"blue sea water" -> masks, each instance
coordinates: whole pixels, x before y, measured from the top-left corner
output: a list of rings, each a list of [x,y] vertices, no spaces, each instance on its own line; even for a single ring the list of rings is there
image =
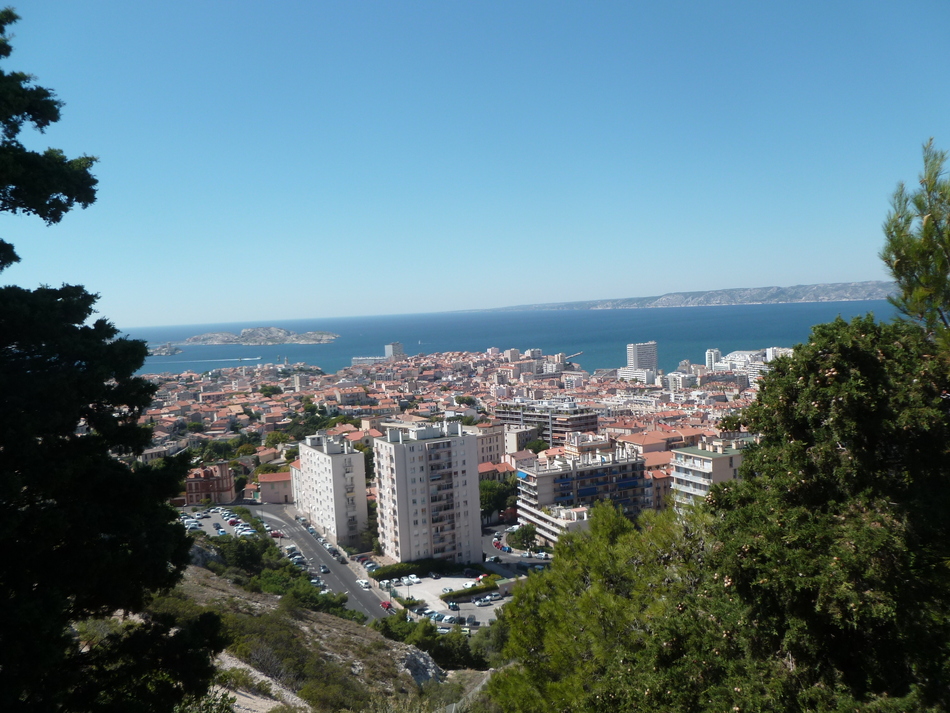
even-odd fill
[[[546,354],[584,352],[572,360],[588,371],[625,366],[627,343],[657,340],[660,367],[667,372],[674,370],[681,359],[703,364],[707,348],[718,348],[723,352],[779,346],[791,347],[808,339],[812,325],[871,312],[880,320],[890,320],[895,310],[887,301],[861,301],[615,310],[571,310],[432,313],[428,314],[189,325],[126,329],[124,333],[155,345],[180,342],[194,335],[220,331],[238,332],[244,328],[275,326],[296,332],[327,331],[341,335],[333,343],[316,345],[228,346],[179,345],[183,353],[168,357],[149,357],[140,373],[198,371],[241,365],[240,359],[262,357],[258,363],[301,362],[318,366],[329,374],[349,365],[353,356],[381,356],[386,343],[401,342],[407,354],[459,351],[483,351],[490,347],[527,349],[538,348]]]

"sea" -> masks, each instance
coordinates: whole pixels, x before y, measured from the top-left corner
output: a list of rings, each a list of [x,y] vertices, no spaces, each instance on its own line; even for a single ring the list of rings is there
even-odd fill
[[[892,319],[896,311],[886,300],[864,301],[600,310],[474,311],[380,316],[200,324],[123,329],[124,334],[156,346],[171,342],[183,350],[177,355],[148,357],[139,373],[203,372],[218,368],[271,363],[302,363],[319,367],[328,375],[350,365],[354,356],[383,356],[385,344],[399,341],[408,355],[458,351],[482,352],[490,348],[541,349],[544,354],[564,353],[587,371],[625,366],[627,343],[657,341],[660,369],[673,372],[682,359],[705,364],[705,350],[716,347],[724,354],[737,350],[755,350],[774,346],[791,347],[808,340],[812,326],[842,317],[846,319],[872,312],[879,321]],[[295,332],[326,331],[340,335],[332,343],[312,345],[241,346],[237,345],[188,345],[182,343],[189,337],[211,332],[239,332],[245,328],[274,326]]]

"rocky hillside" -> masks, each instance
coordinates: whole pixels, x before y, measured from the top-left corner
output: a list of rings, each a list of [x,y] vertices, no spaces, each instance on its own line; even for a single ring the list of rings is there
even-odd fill
[[[285,627],[289,621],[297,629],[293,634],[318,659],[327,663],[339,678],[332,681],[328,675],[316,681],[288,680],[280,675],[281,663],[273,660],[276,652],[268,650],[262,635],[259,649],[245,643],[227,651],[218,661],[222,670],[229,670],[232,679],[245,682],[228,693],[238,698],[236,710],[263,712],[284,703],[310,710],[296,694],[322,686],[357,690],[373,697],[409,695],[420,685],[443,680],[445,675],[429,656],[414,647],[387,639],[368,627],[332,616],[308,611],[295,611],[293,616],[282,619],[280,625]],[[222,615],[229,629],[240,629],[248,617],[261,620],[278,611],[281,598],[272,595],[246,592],[203,568],[192,566],[173,595],[195,605],[214,608]]]

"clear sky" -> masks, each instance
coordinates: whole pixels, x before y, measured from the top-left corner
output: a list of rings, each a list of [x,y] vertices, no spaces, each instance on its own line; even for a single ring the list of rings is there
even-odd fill
[[[99,201],[50,228],[34,217],[0,216],[0,233],[23,257],[0,281],[24,285],[79,283],[100,294],[99,311],[121,327],[444,311],[549,302],[646,296],[675,291],[888,279],[877,257],[890,196],[899,180],[914,183],[921,166],[921,145],[932,135],[940,148],[950,149],[950,106],[945,39],[950,23],[950,2],[925,2],[695,2],[429,2],[190,0],[31,0],[15,4],[14,52],[2,68],[29,72],[66,102],[61,122],[44,133],[25,136],[27,146],[98,156]]]

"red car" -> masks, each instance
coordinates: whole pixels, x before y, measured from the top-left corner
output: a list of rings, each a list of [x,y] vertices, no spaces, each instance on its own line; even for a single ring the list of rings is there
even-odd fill
[[[493,544],[495,548],[500,549],[501,549],[502,546],[500,541],[494,541]]]
[[[282,532],[275,530],[273,530],[269,533],[271,537],[276,538],[283,538],[284,536]]]
[[[393,607],[390,601],[381,601],[380,604],[381,608],[387,611],[391,610]]]

